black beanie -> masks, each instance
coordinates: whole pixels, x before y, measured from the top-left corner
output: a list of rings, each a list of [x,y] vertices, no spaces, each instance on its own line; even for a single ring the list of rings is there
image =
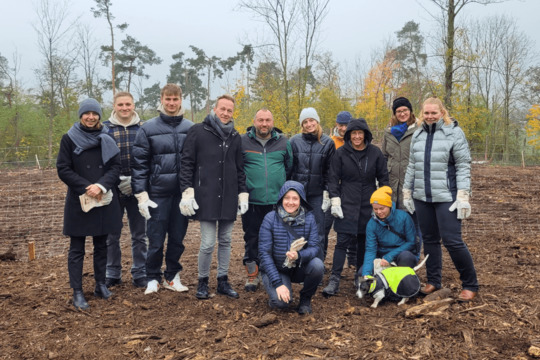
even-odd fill
[[[407,98],[403,97],[397,97],[393,102],[392,109],[394,116],[396,112],[396,109],[400,107],[405,106],[412,112],[412,106],[410,102]]]

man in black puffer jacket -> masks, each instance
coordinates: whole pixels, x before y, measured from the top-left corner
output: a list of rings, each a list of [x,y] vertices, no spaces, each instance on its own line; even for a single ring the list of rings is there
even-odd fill
[[[158,291],[162,275],[161,268],[163,257],[163,248],[166,235],[168,242],[165,258],[166,264],[163,286],[168,289],[181,292],[189,290],[180,281],[179,273],[183,269],[179,261],[184,250],[183,241],[188,225],[188,219],[180,213],[179,205],[181,197],[179,177],[182,151],[188,131],[193,124],[190,120],[183,118],[181,91],[180,87],[174,84],[167,84],[161,91],[161,103],[158,108],[159,116],[147,121],[138,132],[134,143],[132,155],[132,188],[138,200],[139,211],[147,220],[147,235],[149,243],[146,265],[148,283],[145,294],[153,293]]]

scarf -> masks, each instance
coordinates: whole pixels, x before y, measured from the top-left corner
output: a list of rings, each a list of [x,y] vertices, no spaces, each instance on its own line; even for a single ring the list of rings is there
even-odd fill
[[[282,218],[284,222],[288,223],[291,225],[304,225],[305,223],[305,219],[306,215],[305,210],[303,206],[300,206],[294,214],[289,213],[284,209],[282,204],[278,204],[277,209],[278,215]]]
[[[401,138],[407,130],[408,128],[408,126],[406,122],[396,125],[391,127],[391,134],[394,135],[397,140],[400,141]]]
[[[105,164],[112,158],[117,155],[120,151],[116,143],[112,137],[108,135],[108,128],[103,125],[101,130],[85,130],[80,122],[76,123],[69,129],[67,134],[76,146],[74,153],[79,156],[83,151],[101,146],[101,152],[103,164]]]
[[[231,134],[234,129],[234,123],[233,119],[226,124],[222,123],[220,119],[216,116],[215,112],[212,110],[208,117],[207,115],[208,123],[214,130],[216,130],[222,139],[222,140],[226,140]]]

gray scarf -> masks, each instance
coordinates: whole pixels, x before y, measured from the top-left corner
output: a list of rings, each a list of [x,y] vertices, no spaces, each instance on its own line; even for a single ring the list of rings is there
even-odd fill
[[[213,109],[208,117],[207,117],[209,125],[215,130],[216,130],[222,139],[222,140],[226,140],[231,134],[234,129],[234,121],[232,120],[226,124],[223,124],[221,121],[214,112]]]
[[[76,147],[74,151],[75,155],[80,155],[83,151],[97,147],[101,145],[101,152],[103,164],[105,164],[112,158],[117,155],[120,151],[116,143],[112,137],[108,135],[108,128],[103,125],[101,130],[85,131],[80,122],[76,123],[69,129],[67,133],[70,139],[75,143]]]

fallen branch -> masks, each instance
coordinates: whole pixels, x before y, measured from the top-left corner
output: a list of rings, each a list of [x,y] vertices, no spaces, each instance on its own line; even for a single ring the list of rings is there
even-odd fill
[[[476,310],[484,307],[488,305],[489,304],[485,304],[478,306],[463,310],[459,311],[458,314],[470,311]]]
[[[449,298],[447,299],[439,300],[426,303],[416,306],[410,308],[406,310],[405,315],[407,318],[411,318],[418,317],[424,315],[428,315],[436,310],[442,311],[449,307],[454,300],[454,299]]]

